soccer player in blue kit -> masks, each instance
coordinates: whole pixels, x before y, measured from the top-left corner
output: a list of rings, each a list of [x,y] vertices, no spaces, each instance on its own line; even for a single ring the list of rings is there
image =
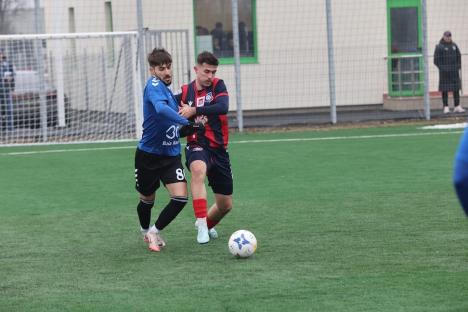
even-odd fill
[[[468,128],[466,128],[460,142],[457,153],[456,153],[454,170],[453,181],[458,198],[465,213],[468,217]]]
[[[194,124],[178,114],[178,103],[168,86],[172,83],[172,57],[165,49],[154,49],[148,56],[148,61],[152,77],[148,80],[144,89],[143,104],[143,133],[135,154],[135,171],[136,189],[139,193],[140,199],[137,210],[144,241],[148,243],[149,250],[157,252],[166,244],[159,234],[180,212],[187,203],[187,185],[181,159],[181,149],[179,139],[179,125],[184,125],[181,132],[194,130],[200,124]],[[170,201],[162,210],[154,225],[150,227],[151,213],[155,200],[155,192],[160,186],[161,180],[170,195]]]
[[[179,113],[183,116],[195,121],[203,121],[205,127],[187,136],[186,157],[186,164],[191,173],[190,183],[194,212],[196,219],[196,226],[198,230],[197,242],[201,244],[209,243],[210,238],[216,238],[217,236],[214,226],[219,223],[232,208],[233,180],[229,155],[227,150],[228,142],[228,120],[227,116],[229,103],[229,96],[223,80],[215,77],[219,62],[213,54],[205,51],[197,55],[197,63],[195,67],[196,79],[190,83],[182,86],[182,92],[175,97],[181,105]],[[206,176],[214,194],[215,202],[208,211],[207,202],[207,194],[205,183]]]

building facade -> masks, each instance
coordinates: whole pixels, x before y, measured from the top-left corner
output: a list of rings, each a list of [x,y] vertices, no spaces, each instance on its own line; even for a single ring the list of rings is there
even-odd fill
[[[326,107],[330,105],[329,54],[326,0],[239,0],[239,33],[241,56],[241,77],[242,105],[244,110],[286,109],[312,107]],[[337,106],[348,106],[381,104],[385,96],[421,96],[424,71],[422,56],[422,13],[421,0],[364,0],[358,1],[332,0],[330,15],[332,20],[335,88]],[[236,109],[234,68],[232,56],[232,23],[230,9],[231,0],[142,0],[143,26],[150,30],[188,30],[188,44],[189,69],[194,65],[196,53],[200,50],[210,50],[216,52],[221,59],[218,75],[225,80],[231,95],[231,110]],[[60,1],[43,0],[46,33],[133,31],[138,29],[136,0],[64,0]],[[463,0],[427,0],[427,35],[428,39],[430,90],[437,90],[437,70],[431,63],[434,47],[445,30],[450,29],[462,52],[468,49],[466,19],[468,15],[468,4]],[[215,30],[221,23],[222,31]]]

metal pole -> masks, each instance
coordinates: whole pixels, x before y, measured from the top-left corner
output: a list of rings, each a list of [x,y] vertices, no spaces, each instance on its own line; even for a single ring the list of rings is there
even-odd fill
[[[56,77],[55,81],[57,86],[57,121],[58,121],[57,125],[60,127],[66,127],[66,115],[65,98],[64,83],[65,79],[64,79],[63,56],[63,41],[59,40],[56,45],[55,62],[55,67]]]
[[[330,109],[330,113],[331,121],[334,125],[337,123],[336,102],[335,77],[334,51],[333,42],[333,32],[332,11],[331,0],[325,0],[326,6],[327,28],[328,59],[329,83]]]
[[[429,84],[429,79],[428,58],[427,35],[427,11],[426,0],[422,0],[422,9],[421,7],[422,13],[422,44],[424,76],[424,83],[423,87],[424,93],[424,112],[426,120],[431,120],[430,111],[430,107]]]
[[[132,66],[133,71],[132,72],[132,76],[134,96],[135,125],[135,138],[140,138],[142,131],[143,111],[141,103],[143,102],[142,95],[142,87],[140,83],[139,75],[139,71],[137,66]],[[131,55],[135,57],[135,61],[137,59],[137,55],[139,40],[138,36],[134,36],[132,41],[131,48]],[[110,111],[110,101],[108,106]]]
[[[64,40],[51,40],[48,44],[48,48],[50,56],[50,60],[48,64],[49,72],[50,72],[49,81],[54,83],[56,90],[56,103],[51,103],[47,109],[55,113],[56,116],[52,116],[52,118],[57,120],[56,126],[61,127],[65,127],[67,122],[66,117],[66,107],[65,90],[64,92],[65,87],[64,83],[65,79],[64,62],[64,58],[63,51],[65,51],[64,44]],[[61,29],[63,23],[63,19],[55,18],[51,20],[53,29]],[[53,6],[51,9],[51,16],[58,16],[61,12],[57,6]],[[40,33],[41,29],[36,29],[36,33]]]
[[[103,100],[107,118],[106,116],[107,121],[109,116],[110,111],[110,107],[108,99],[107,84],[108,86],[107,76],[106,59],[105,55],[104,48],[101,47],[101,66],[102,84],[101,89],[103,93]]]
[[[239,132],[243,132],[243,115],[242,108],[241,87],[241,83],[240,60],[239,38],[238,19],[238,0],[232,0],[232,17],[233,39],[234,50],[235,70],[236,92],[237,114],[238,126]]]
[[[187,81],[191,81],[191,77],[190,60],[190,56],[189,39],[189,34],[188,30],[186,31],[185,32],[186,52],[186,59],[187,73],[187,77],[188,77]]]
[[[86,113],[90,113],[90,86],[89,88],[90,81],[88,75],[88,57],[87,50],[85,47],[83,50],[83,62],[82,64],[84,73],[84,81],[85,85],[84,94]]]
[[[146,63],[145,56],[146,50],[145,52],[144,35],[145,37],[143,14],[142,4],[142,0],[137,0],[137,16],[138,38],[138,54],[140,74],[141,86],[145,86],[146,76]]]
[[[45,91],[44,72],[44,58],[41,39],[37,39],[35,42],[35,55],[37,63],[37,72],[39,84],[39,93],[40,115],[40,122],[42,133],[42,141],[48,141],[47,132],[47,112]],[[36,34],[42,33],[42,22],[41,15],[40,0],[34,0],[35,12],[35,26]]]

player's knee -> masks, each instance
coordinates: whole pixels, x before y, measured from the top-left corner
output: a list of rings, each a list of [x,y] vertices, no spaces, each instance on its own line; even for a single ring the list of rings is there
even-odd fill
[[[204,180],[204,179],[206,175],[206,167],[202,166],[196,166],[198,165],[191,167],[191,175],[192,179],[200,179]]]
[[[222,212],[222,213],[226,214],[230,212],[232,209],[232,205],[228,205],[226,206],[225,206],[220,209]]]
[[[144,213],[145,211],[149,211],[153,208],[154,204],[154,200],[146,200],[142,198],[140,198],[140,201],[137,207],[137,211],[140,213]]]
[[[186,196],[172,196],[171,199],[171,205],[176,208],[174,209],[182,210],[187,203],[188,201],[188,197]]]
[[[206,174],[206,165],[204,162],[200,161],[194,161],[190,166],[190,170],[192,177],[198,177],[203,176],[203,178]]]
[[[229,213],[232,209],[233,205],[232,204],[232,199],[225,199],[217,203],[217,205],[219,210],[224,214],[225,214]]]
[[[140,200],[146,202],[154,202],[155,200],[155,193],[154,193],[150,195],[144,195],[140,193],[139,196],[140,196]]]

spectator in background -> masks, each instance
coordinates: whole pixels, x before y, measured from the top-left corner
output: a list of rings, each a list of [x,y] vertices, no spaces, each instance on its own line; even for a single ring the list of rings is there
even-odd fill
[[[222,52],[225,52],[221,55],[224,57],[233,57],[234,55],[234,46],[233,33],[234,32],[230,31],[226,33],[226,49]]]
[[[8,129],[11,130],[13,129],[13,117],[11,93],[14,89],[15,85],[15,74],[14,70],[13,65],[8,62],[6,55],[2,49],[0,49],[0,107],[1,121],[0,121],[2,130]]]
[[[240,22],[239,25],[239,47],[241,55],[245,55],[248,50],[248,41],[247,36],[246,25],[244,22]]]
[[[197,36],[208,35],[209,35],[209,33],[208,29],[202,26],[198,25],[197,24],[196,29]]]
[[[450,109],[448,105],[448,92],[452,92],[454,100],[454,112],[459,113],[465,112],[465,111],[460,104],[460,97],[461,81],[459,72],[461,69],[461,54],[459,48],[452,40],[452,35],[450,31],[445,31],[439,43],[435,48],[434,57],[434,63],[439,70],[439,89],[442,93],[443,109],[444,114],[450,113]]]
[[[225,32],[223,29],[223,25],[220,21],[215,24],[215,27],[211,32],[213,43],[213,49],[216,55],[219,56],[223,56],[227,49],[227,37]]]

